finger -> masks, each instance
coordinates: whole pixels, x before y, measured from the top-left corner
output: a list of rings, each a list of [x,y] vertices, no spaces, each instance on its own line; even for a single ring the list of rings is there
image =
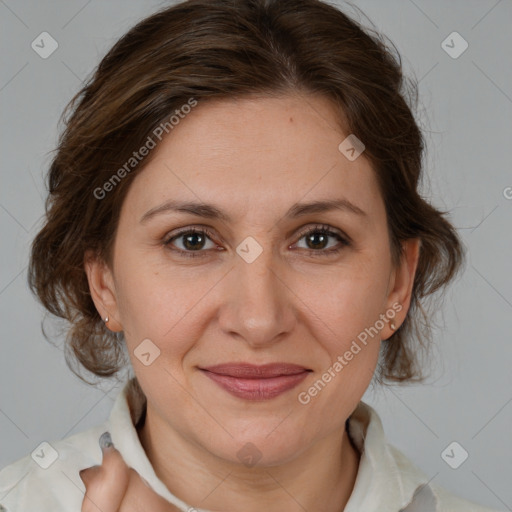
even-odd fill
[[[125,463],[120,453],[113,445],[109,433],[104,433],[100,439],[100,444],[103,454],[103,458],[102,465],[97,467],[89,468],[80,475],[86,486],[86,493],[82,505],[82,512],[118,512],[127,490],[130,478],[129,468]]]
[[[115,448],[108,433],[101,435],[100,442],[103,453],[103,461],[101,466],[94,466],[79,473],[86,487],[86,494],[82,506],[82,512],[148,512],[180,512],[177,508],[155,492],[151,487],[134,469],[127,466],[119,451]]]
[[[86,487],[91,484],[90,483],[91,479],[94,479],[99,472],[101,468],[101,466],[100,465],[97,465],[84,469],[79,472],[79,475]]]

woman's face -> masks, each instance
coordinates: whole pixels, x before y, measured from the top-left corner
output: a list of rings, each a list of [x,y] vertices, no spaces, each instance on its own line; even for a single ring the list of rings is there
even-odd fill
[[[262,464],[275,464],[288,460],[340,428],[366,391],[376,367],[381,341],[391,336],[390,322],[399,327],[406,315],[417,258],[417,244],[406,244],[406,258],[399,268],[392,267],[384,204],[373,172],[363,152],[357,159],[349,159],[338,147],[349,134],[340,132],[332,106],[323,97],[288,97],[199,103],[160,143],[149,165],[135,178],[124,201],[115,242],[111,270],[97,261],[87,266],[93,297],[101,315],[110,317],[109,328],[124,331],[134,370],[148,399],[148,413],[181,438],[225,460],[240,462],[247,451]],[[276,367],[274,377],[250,380],[235,367],[241,363],[256,365],[282,363],[303,368]],[[228,363],[235,365],[224,377],[204,369]],[[173,210],[171,203],[197,204],[193,212]],[[339,202],[339,208],[307,206],[317,202]],[[296,376],[283,376],[288,370]]]

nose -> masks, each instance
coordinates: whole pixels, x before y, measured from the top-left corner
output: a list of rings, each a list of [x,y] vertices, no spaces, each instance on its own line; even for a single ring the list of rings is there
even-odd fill
[[[228,335],[239,338],[253,348],[262,348],[270,346],[286,338],[286,334],[291,333],[296,320],[294,295],[287,280],[283,266],[274,261],[271,249],[266,248],[251,264],[236,254],[234,267],[229,274],[227,285],[225,292],[227,297],[220,311],[219,322],[221,328]]]

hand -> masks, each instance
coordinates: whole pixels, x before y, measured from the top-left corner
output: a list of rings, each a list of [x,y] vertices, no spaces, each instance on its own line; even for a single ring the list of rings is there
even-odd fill
[[[80,512],[180,512],[176,507],[154,492],[133,468],[129,468],[125,463],[120,453],[112,444],[109,433],[105,433],[99,438],[103,453],[102,466],[94,466],[80,471],[80,476],[86,487],[86,491]]]

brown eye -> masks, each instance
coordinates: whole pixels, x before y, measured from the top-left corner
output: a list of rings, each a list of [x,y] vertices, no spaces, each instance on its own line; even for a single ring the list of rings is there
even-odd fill
[[[187,257],[192,257],[203,256],[206,243],[209,239],[213,247],[206,247],[206,249],[212,249],[216,247],[209,237],[213,236],[210,232],[205,229],[189,228],[176,234],[164,241],[164,246],[169,247],[169,249],[176,251]],[[176,248],[172,247],[177,241],[182,245]]]
[[[342,247],[350,246],[350,242],[338,232],[331,229],[327,226],[316,226],[304,232],[300,235],[300,239],[305,239],[306,248],[303,248],[310,253],[319,256],[327,254],[327,255],[339,252]],[[328,248],[330,240],[334,238],[338,241],[338,247],[334,246],[334,248]]]

